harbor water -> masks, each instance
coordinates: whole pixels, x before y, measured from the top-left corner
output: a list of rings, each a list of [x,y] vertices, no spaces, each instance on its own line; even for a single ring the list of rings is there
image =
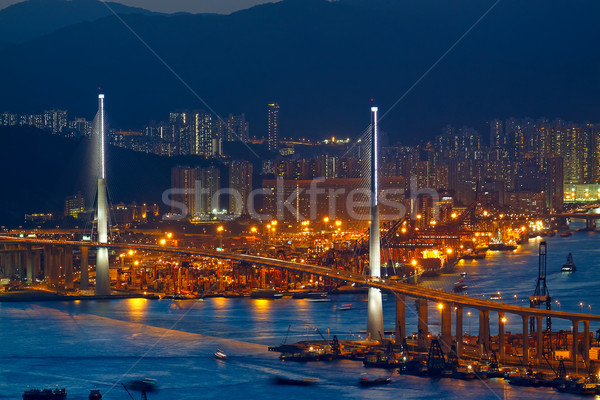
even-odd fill
[[[86,399],[90,389],[99,388],[106,400],[130,398],[119,383],[146,378],[156,379],[158,390],[147,394],[150,400],[255,398],[316,399],[348,398],[355,399],[465,399],[566,399],[578,397],[557,393],[553,389],[512,387],[501,379],[467,381],[393,375],[391,385],[363,389],[356,384],[361,377],[390,376],[390,371],[364,368],[361,362],[344,361],[296,363],[279,361],[277,353],[267,352],[267,346],[307,339],[332,338],[335,334],[341,339],[361,337],[366,325],[366,294],[345,294],[330,297],[330,301],[314,301],[285,298],[276,300],[208,298],[203,301],[186,301],[131,299],[107,301],[44,302],[34,303],[0,303],[0,355],[3,364],[0,382],[0,399],[19,399],[26,388],[67,388],[68,399]],[[548,246],[548,287],[553,298],[553,308],[571,312],[600,313],[597,284],[600,279],[600,234],[577,232],[573,236],[546,238]],[[499,291],[505,303],[527,305],[536,283],[539,239],[533,239],[515,252],[489,252],[486,260],[460,261],[453,273],[429,279],[423,285],[450,291],[462,271],[467,272],[468,295],[487,299]],[[280,375],[298,378],[319,377],[319,384],[311,387],[277,386],[272,379]],[[384,320],[386,329],[394,329],[395,298],[387,293],[384,297]],[[416,309],[413,301],[406,300],[407,332],[416,332]],[[464,333],[478,333],[478,315],[473,311],[472,320],[464,313]],[[439,330],[439,314],[434,303],[429,311],[430,331],[435,335]],[[562,273],[560,269],[570,251],[578,270],[571,274]],[[507,330],[520,333],[521,319],[508,314]],[[567,321],[554,320],[552,330],[571,329]],[[228,354],[228,360],[214,360],[213,353],[218,347]],[[495,334],[496,316],[491,314],[491,333]],[[350,310],[340,309],[344,304],[353,304]],[[592,330],[600,328],[592,323]]]

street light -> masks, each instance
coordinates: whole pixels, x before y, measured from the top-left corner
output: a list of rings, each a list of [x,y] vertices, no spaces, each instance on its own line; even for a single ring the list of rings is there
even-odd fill
[[[442,316],[442,312],[444,307],[443,303],[438,303],[438,308],[440,312],[439,325],[439,337],[443,336],[442,335],[442,323],[443,325]]]
[[[581,302],[579,303],[582,313],[583,311],[583,302]]]
[[[514,295],[515,301],[515,303],[518,304],[518,298],[517,294]]]
[[[217,230],[219,234],[219,248],[222,248],[222,232],[224,231],[224,227],[223,226],[219,226],[217,229]]]
[[[467,312],[467,314],[469,318],[469,335],[471,335],[471,317],[472,313],[470,312],[471,311]]]

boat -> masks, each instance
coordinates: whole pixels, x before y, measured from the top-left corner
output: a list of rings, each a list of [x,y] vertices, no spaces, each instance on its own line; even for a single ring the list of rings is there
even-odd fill
[[[452,259],[446,260],[440,270],[441,273],[449,273],[453,272],[454,268],[458,264],[459,258],[456,258]]]
[[[280,360],[287,361],[298,361],[302,362],[307,361],[321,361],[332,360],[337,357],[337,356],[329,343],[317,343],[309,341],[304,341],[293,344],[283,344],[279,346],[269,346],[268,351],[278,352],[281,353]]]
[[[473,370],[471,365],[467,365],[469,366],[460,366],[456,367],[456,368],[451,375],[452,378],[459,379],[468,380],[475,379],[476,376],[474,371]]]
[[[28,390],[24,392],[22,396],[23,400],[65,400],[67,397],[66,389],[43,389],[42,390],[36,389]]]
[[[89,395],[88,400],[102,400],[102,395],[100,394],[100,390],[94,389],[96,390],[91,390]]]
[[[582,395],[595,395],[596,393],[597,384],[571,379],[566,380],[554,388],[559,392]]]
[[[338,306],[338,310],[343,311],[347,311],[352,309],[352,304],[342,304],[339,308]]]
[[[388,384],[391,383],[391,378],[387,377],[388,378],[377,378],[363,377],[363,378],[359,380],[358,384],[362,387],[369,387]]]
[[[489,246],[489,250],[494,251],[511,251],[517,249],[516,245],[501,243],[490,243]]]
[[[150,392],[154,391],[157,387],[156,385],[158,380],[149,378],[143,378],[145,379],[131,381],[128,386],[129,389],[132,389],[137,391],[146,392]]]
[[[529,235],[520,235],[516,242],[518,244],[527,244],[529,240]]]
[[[217,349],[215,353],[214,352],[214,356],[217,360],[218,359],[224,360],[227,359],[227,354],[223,351],[221,349]]]
[[[437,276],[440,274],[442,267],[442,260],[439,258],[422,258],[417,261],[422,273],[420,274],[424,277],[432,277]]]
[[[561,271],[566,272],[572,272],[576,271],[576,267],[573,260],[572,253],[569,253],[567,257],[567,260],[565,264],[561,267]]]
[[[457,293],[465,291],[469,288],[468,287],[464,282],[458,281],[460,282],[455,282],[453,289],[454,292]]]
[[[513,244],[508,243],[504,243],[501,230],[498,230],[498,233],[496,238],[488,245],[488,249],[492,251],[509,251],[517,249],[517,246]]]
[[[571,231],[567,229],[568,230],[564,230],[560,232],[560,237],[568,237],[572,236],[572,231]]]
[[[365,354],[363,361],[363,365],[368,368],[369,367],[381,368],[388,369],[397,368],[401,365],[396,360],[394,355],[390,352],[376,352],[372,351]]]
[[[318,383],[318,378],[295,378],[279,376],[274,377],[274,383],[279,385],[302,386],[312,386]]]
[[[297,299],[306,299],[310,301],[325,301],[330,300],[328,297],[328,293],[326,292],[304,291],[300,291],[302,292],[295,292],[292,296],[292,298]]]
[[[514,376],[509,377],[508,380],[509,384],[516,386],[533,387],[538,387],[542,386],[542,382],[538,379],[531,375],[523,374],[522,375]]]
[[[485,259],[487,250],[485,251],[472,251],[464,254],[461,258],[464,260],[476,260]]]
[[[256,289],[258,290],[253,290],[250,295],[251,298],[256,299],[278,299],[283,297],[283,294],[274,289]]]

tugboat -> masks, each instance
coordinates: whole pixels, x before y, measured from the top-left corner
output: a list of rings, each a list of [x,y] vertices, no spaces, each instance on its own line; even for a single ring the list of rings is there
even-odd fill
[[[94,389],[96,390],[91,390],[89,395],[88,400],[102,400],[102,395],[100,394],[100,390]]]
[[[561,271],[566,272],[572,272],[576,271],[576,267],[573,260],[572,253],[569,253],[567,257],[567,259],[566,263],[562,265]]]
[[[256,299],[278,299],[283,297],[283,294],[274,289],[256,289],[258,290],[253,290],[250,295],[251,298]]]
[[[359,380],[358,384],[362,387],[369,387],[388,384],[391,383],[391,378],[375,378],[363,377],[363,378]]]
[[[456,293],[462,292],[466,290],[467,290],[468,286],[464,283],[464,278],[460,278],[458,282],[455,282],[453,290]]]
[[[475,249],[471,251],[464,254],[461,258],[465,260],[476,260],[485,259],[486,255],[487,249]]]
[[[25,391],[22,396],[23,400],[65,400],[67,397],[66,389],[45,389],[41,390],[35,389]]]
[[[318,378],[299,378],[301,379],[279,376],[274,377],[274,383],[279,385],[300,386],[312,386],[318,383]]]
[[[565,393],[584,395],[596,395],[596,384],[578,380],[570,379],[565,381],[559,385],[555,388],[558,392]]]
[[[560,237],[568,237],[572,236],[572,231],[568,229],[566,230],[564,230],[560,232]]]

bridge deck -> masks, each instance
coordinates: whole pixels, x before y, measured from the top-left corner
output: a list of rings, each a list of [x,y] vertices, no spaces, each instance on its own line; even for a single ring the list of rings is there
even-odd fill
[[[455,306],[486,311],[493,311],[516,314],[523,316],[547,316],[574,321],[600,321],[600,315],[596,315],[558,311],[552,311],[506,304],[488,300],[483,300],[461,295],[399,282],[381,281],[372,280],[360,275],[345,271],[333,270],[329,268],[315,265],[294,262],[253,255],[232,253],[209,250],[135,244],[113,243],[98,245],[97,243],[74,241],[58,241],[28,238],[19,238],[0,236],[0,240],[15,243],[25,243],[43,245],[78,247],[103,247],[115,249],[123,249],[198,256],[252,263],[253,264],[279,268],[297,272],[306,273],[342,281],[356,283],[389,291],[400,293],[413,298],[424,299],[437,302],[450,303]]]

